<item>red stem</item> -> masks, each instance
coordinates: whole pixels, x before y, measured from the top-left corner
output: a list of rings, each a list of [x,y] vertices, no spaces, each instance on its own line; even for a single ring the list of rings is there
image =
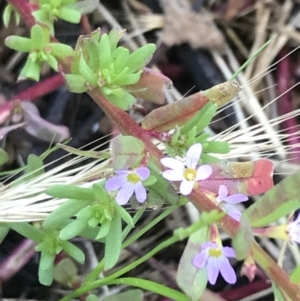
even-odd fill
[[[0,267],[0,279],[1,283],[5,282],[6,281],[13,276],[23,268],[28,262],[36,253],[35,249],[36,245],[36,243],[29,239],[25,239],[9,254],[1,264]]]

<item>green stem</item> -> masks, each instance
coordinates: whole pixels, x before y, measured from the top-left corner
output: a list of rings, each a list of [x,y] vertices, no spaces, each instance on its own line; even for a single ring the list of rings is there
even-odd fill
[[[147,290],[157,294],[171,299],[175,301],[188,301],[190,300],[187,296],[182,293],[178,291],[160,284],[155,282],[143,279],[127,277],[126,278],[112,279],[114,280],[101,279],[101,283],[100,286],[109,285],[113,285],[120,284],[132,286]],[[61,301],[68,301],[73,299],[84,294],[85,290],[83,288],[79,288],[79,289],[61,299]],[[98,288],[99,284],[96,285],[96,282],[89,285],[91,291],[92,290]]]

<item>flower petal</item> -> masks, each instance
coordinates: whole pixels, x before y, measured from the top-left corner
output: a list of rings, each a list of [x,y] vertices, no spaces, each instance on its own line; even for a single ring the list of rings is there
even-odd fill
[[[128,182],[127,177],[127,175],[123,175],[119,176],[115,176],[107,180],[105,184],[105,189],[109,191],[115,190],[121,188],[124,184]]]
[[[193,261],[192,261],[194,266],[199,269],[203,268],[205,265],[209,256],[208,252],[202,250],[201,252],[196,255],[193,259]]]
[[[224,255],[221,260],[221,258],[219,259],[220,265],[220,272],[224,279],[224,280],[230,284],[234,284],[236,282],[237,278],[234,270],[230,264],[228,258],[227,259]]]
[[[174,170],[167,170],[163,172],[162,171],[162,176],[166,179],[170,181],[183,181],[184,179],[183,172],[181,172]]]
[[[140,203],[144,203],[147,197],[147,195],[146,190],[142,184],[143,183],[138,183],[134,185],[135,193],[137,200]]]
[[[185,168],[183,164],[179,161],[173,158],[169,157],[165,157],[160,160],[163,165],[168,168],[172,168],[170,169],[175,170],[181,171],[183,172]]]
[[[142,181],[146,180],[150,175],[150,170],[146,167],[141,167],[137,169],[135,170],[137,171],[135,171],[138,176],[139,176]]]
[[[236,258],[236,254],[234,249],[230,247],[222,247],[222,253],[227,257],[229,257]]]
[[[187,152],[186,157],[186,164],[188,168],[190,168],[195,169],[197,165],[201,155],[202,151],[202,145],[199,143],[195,143],[197,144],[192,145]]]
[[[239,222],[241,217],[241,213],[242,214],[237,208],[230,204],[225,203],[221,203],[220,206],[222,209],[224,211],[235,220]]]
[[[134,187],[135,185],[129,182],[126,182],[119,191],[117,195],[116,200],[119,205],[123,205],[127,203],[132,195],[133,195],[134,191]]]
[[[202,165],[198,168],[196,178],[196,181],[203,180],[207,179],[212,173],[212,167],[209,165]]]
[[[231,204],[235,204],[243,202],[249,200],[249,199],[246,195],[242,194],[233,194],[235,195],[231,195],[223,199],[224,202]]]
[[[224,185],[220,185],[219,188],[218,192],[218,196],[219,200],[223,201],[225,197],[226,198],[228,195],[228,190],[226,186]]]
[[[219,268],[218,259],[213,257],[210,257],[207,262],[207,274],[209,283],[213,285],[215,284],[219,273]]]
[[[119,176],[125,176],[126,174],[126,176],[133,173],[132,172],[131,170],[118,170],[116,172],[118,177]]]
[[[188,195],[192,192],[194,185],[195,182],[193,181],[189,181],[183,180],[180,186],[180,193],[183,195]]]

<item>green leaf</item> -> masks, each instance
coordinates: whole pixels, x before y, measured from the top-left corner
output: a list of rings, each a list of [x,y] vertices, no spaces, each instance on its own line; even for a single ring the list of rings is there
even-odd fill
[[[201,155],[202,164],[218,163],[221,160],[213,156],[203,153]]]
[[[110,101],[116,106],[123,110],[128,110],[135,102],[135,97],[126,91],[121,89],[120,90],[122,91],[122,95],[121,97],[117,95],[112,94],[108,95],[102,92],[104,87],[103,88],[99,90],[106,96],[109,101]]]
[[[61,7],[59,10],[59,18],[66,21],[74,24],[78,24],[79,23],[81,18],[81,14],[80,12],[75,10],[71,8],[65,7]]]
[[[73,93],[83,93],[87,91],[87,88],[86,81],[81,75],[71,74],[64,74],[64,79],[65,79],[68,90]]]
[[[230,145],[228,142],[224,141],[209,141],[208,144],[208,146],[203,150],[207,153],[228,154],[230,151]]]
[[[9,159],[9,156],[7,152],[1,148],[0,149],[0,166],[4,165]]]
[[[82,232],[84,231],[87,226],[87,225],[86,221],[76,219],[67,225],[61,230],[59,234],[59,238],[62,240],[68,240],[77,236]]]
[[[87,295],[86,301],[99,301],[99,297],[95,295],[91,294],[88,296]]]
[[[120,30],[115,28],[114,28],[109,32],[108,37],[111,48],[111,53],[114,54],[112,53],[116,50],[118,42],[119,42],[120,36]]]
[[[49,30],[37,24],[31,28],[31,33],[32,49],[41,50],[49,43],[50,39],[50,34]]]
[[[107,222],[102,224],[98,233],[95,239],[96,240],[98,240],[104,238],[108,235],[111,225],[111,223],[112,222],[108,221]]]
[[[121,218],[117,211],[111,222],[110,230],[107,236],[106,237],[105,247],[104,268],[106,270],[108,270],[115,266],[119,258],[120,253],[122,248],[122,227]]]
[[[68,5],[68,7],[81,13],[81,15],[92,13],[97,7],[97,6],[99,3],[99,1],[97,0],[84,0],[82,1],[78,1],[70,5]]]
[[[252,230],[252,229],[248,220],[243,216],[242,216],[240,220],[240,227],[237,233],[233,239],[232,241],[232,245],[235,250],[237,260],[241,260],[246,258],[248,255],[251,249],[252,245],[254,241]]]
[[[83,56],[86,61],[92,70],[96,73],[99,71],[99,64],[98,49],[98,45],[96,41],[91,38],[93,37],[88,37],[90,38],[82,39],[83,47],[82,45]]]
[[[53,266],[47,270],[42,269],[40,263],[38,273],[39,281],[40,283],[46,286],[50,286],[52,284],[53,280],[54,267]]]
[[[113,81],[114,85],[124,86],[127,85],[131,85],[137,83],[140,78],[141,74],[140,72],[132,74],[131,74],[120,77],[118,77]]]
[[[5,43],[6,46],[14,50],[21,52],[30,52],[32,49],[32,42],[30,39],[18,36],[14,36],[14,35],[6,38],[4,43]]]
[[[71,56],[73,52],[73,48],[68,45],[60,43],[49,43],[49,47],[51,48],[51,54],[56,57],[62,58],[66,57]]]
[[[127,169],[131,167],[136,167],[142,160],[145,155],[145,147],[143,142],[136,138],[132,136],[122,136],[120,135],[111,140],[111,144],[110,144],[112,160],[112,167],[116,169]]]
[[[217,109],[217,105],[215,105],[211,102],[208,102],[198,111],[196,115],[189,120],[181,129],[181,133],[184,134],[188,133],[194,126],[198,126],[202,125],[202,121],[201,121],[207,111],[212,108],[215,108],[215,112]],[[205,122],[203,122],[204,128],[206,127]],[[197,130],[197,134],[198,133],[201,131]],[[213,117],[212,115],[211,119]]]
[[[143,301],[143,293],[141,290],[137,289],[133,289],[128,291],[109,296],[104,298],[103,301],[118,301],[122,300],[123,301]]]
[[[10,5],[12,4],[7,4],[5,8],[3,14],[3,23],[5,27],[8,27],[9,23],[10,23],[11,17],[13,10],[12,6]]]
[[[111,48],[109,39],[107,34],[106,33],[102,35],[100,41],[98,45],[99,57],[99,65],[101,70],[106,69],[108,69],[112,61],[111,60]]]
[[[55,259],[55,255],[48,252],[43,252],[42,250],[40,260],[40,268],[44,270],[48,270],[52,268]]]
[[[95,73],[93,71],[88,65],[84,59],[82,53],[79,58],[79,64],[80,72],[83,78],[93,87],[97,87],[98,83],[97,81],[97,77]]]
[[[108,197],[107,192],[103,187],[104,181],[102,181],[102,182],[94,184],[93,184],[92,188],[95,196],[95,199],[101,202],[109,203],[110,201]]]
[[[121,206],[117,205],[115,206],[117,210],[120,215],[121,218],[129,225],[133,227],[134,227],[134,223],[132,218],[131,215]]]
[[[34,241],[39,242],[41,242],[42,241],[44,236],[41,230],[36,228],[28,223],[27,223],[21,222],[23,223],[8,223],[7,226],[9,226],[9,227],[23,236],[29,238]]]
[[[33,80],[38,81],[40,77],[41,65],[41,63],[37,62],[32,60],[31,56],[29,56],[26,61],[25,65],[21,71],[21,72],[18,78],[18,81],[20,81],[28,78]]]
[[[290,276],[290,281],[294,283],[299,284],[300,282],[300,264],[298,264],[291,273]]]
[[[201,143],[202,145],[205,141],[206,143],[207,138],[208,138],[211,136],[207,133],[202,133],[202,134],[196,137],[194,142],[197,143]]]
[[[208,227],[206,226],[195,232],[191,235],[186,246],[183,254],[180,261],[177,273],[177,283],[184,293],[190,297],[192,301],[199,300],[203,293],[206,287],[207,283],[207,276],[206,267],[201,269],[197,269],[192,263],[193,258],[200,252],[202,243],[207,242],[208,238]]]
[[[47,62],[51,68],[55,70],[56,71],[58,71],[58,63],[55,57],[50,54],[45,55],[47,56]]]
[[[142,182],[143,186],[146,187],[154,185],[157,181],[156,177],[152,175],[150,175],[147,179]]]
[[[83,208],[87,206],[91,203],[91,200],[85,200],[69,199],[48,215],[48,217],[44,220],[43,224],[43,228],[46,229],[51,229],[51,228],[55,229],[60,229],[65,222],[67,220],[76,214]]]
[[[78,270],[76,266],[73,261],[69,258],[65,258],[63,259],[55,265],[54,270],[54,280],[62,284],[66,284],[65,285],[73,282],[76,277],[78,273]]]
[[[151,43],[146,45],[145,45],[138,49],[133,52],[129,57],[126,65],[129,69],[130,72],[135,72],[140,70],[144,68],[148,61],[156,50],[156,45]]]
[[[0,244],[1,244],[7,235],[9,231],[10,228],[7,226],[1,225],[0,228]]]
[[[67,253],[77,261],[82,264],[83,264],[85,260],[85,256],[83,252],[83,251],[73,244],[67,241],[63,241],[62,244],[63,250]]]
[[[212,104],[210,101],[208,104],[204,106],[203,111],[201,109],[202,114],[200,114],[198,123],[197,124],[197,133],[198,133],[204,130],[210,123],[216,112],[218,108],[219,107],[215,104]],[[210,104],[209,106],[207,105]]]
[[[174,204],[178,202],[178,195],[176,191],[170,182],[163,178],[161,174],[155,170],[154,164],[151,161],[147,164],[151,171],[151,175],[153,175],[157,180],[157,182],[150,188],[152,189],[157,193],[165,200],[171,203],[172,204]]]
[[[113,52],[114,62],[114,66],[115,70],[118,74],[122,72],[126,66],[127,61],[130,55],[130,53],[128,49],[123,47],[118,47],[114,53]],[[129,72],[129,68],[125,69],[128,70],[125,72]]]
[[[249,220],[252,227],[263,227],[269,224],[278,220],[282,217],[287,215],[296,210],[300,208],[299,196],[300,192],[300,171],[294,174],[287,177],[274,187],[268,191],[257,201],[247,209],[243,213]]]
[[[62,198],[76,199],[79,200],[90,201],[90,202],[94,201],[94,194],[92,189],[88,188],[78,187],[74,185],[65,185],[61,184],[63,185],[54,185],[46,190],[46,194],[47,194],[53,197]]]

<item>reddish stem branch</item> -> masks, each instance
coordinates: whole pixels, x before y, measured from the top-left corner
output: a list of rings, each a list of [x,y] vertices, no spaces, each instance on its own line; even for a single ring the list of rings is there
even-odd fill
[[[36,253],[35,249],[36,245],[36,243],[29,239],[26,239],[21,242],[1,264],[0,267],[0,279],[1,283],[5,282],[6,281],[13,276],[22,269],[35,254]]]
[[[29,28],[30,28],[36,24],[36,22],[32,14],[32,8],[30,4],[27,0],[7,0],[7,2],[11,4],[18,12],[21,16],[24,21]]]

